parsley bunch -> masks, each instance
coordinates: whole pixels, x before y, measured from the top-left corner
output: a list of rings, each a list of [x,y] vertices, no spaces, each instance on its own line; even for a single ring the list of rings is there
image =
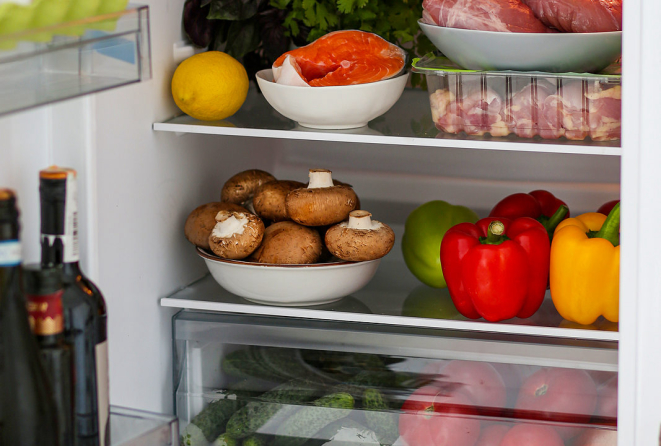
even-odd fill
[[[374,33],[406,50],[410,58],[419,57],[435,49],[431,43],[420,31],[417,21],[422,15],[422,0],[187,0],[184,9],[184,29],[193,43],[214,50],[222,50],[243,62],[251,79],[259,69],[269,68],[278,57],[289,49],[291,43],[301,46],[311,42],[331,31],[355,29]],[[414,76],[412,82],[413,86],[422,84],[422,77]]]

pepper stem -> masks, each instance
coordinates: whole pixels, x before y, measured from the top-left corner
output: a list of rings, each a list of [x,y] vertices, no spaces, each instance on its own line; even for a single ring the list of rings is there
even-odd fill
[[[568,207],[562,204],[555,212],[547,221],[542,223],[546,229],[550,239],[552,239],[554,232],[556,228],[565,218],[569,211]]]
[[[616,248],[620,243],[619,237],[620,221],[620,203],[617,203],[608,215],[601,228],[594,236],[596,238],[602,238],[607,240],[611,242]]]
[[[488,227],[486,240],[483,242],[486,244],[499,244],[503,242],[505,227],[501,221],[495,220],[490,223]]]

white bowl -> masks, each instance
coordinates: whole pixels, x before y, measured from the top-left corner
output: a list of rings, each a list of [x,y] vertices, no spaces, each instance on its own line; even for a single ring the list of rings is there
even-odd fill
[[[621,55],[622,45],[622,32],[576,33],[515,33],[471,30],[451,28],[428,24],[419,20],[418,23],[424,33],[443,54],[463,68],[483,71],[502,70],[551,72],[555,73],[574,72],[599,72],[615,61]]]
[[[259,87],[270,105],[282,115],[297,122],[302,126],[320,129],[346,129],[366,126],[369,121],[387,112],[397,101],[403,92],[409,76],[408,72],[393,78],[371,83],[343,86],[307,87],[283,85],[274,83],[271,68],[257,72],[256,76]]]
[[[380,259],[362,262],[323,263],[307,265],[277,265],[222,259],[198,247],[197,252],[204,260],[213,278],[227,291],[251,301],[263,304],[289,306],[319,305],[336,301],[361,289],[372,279],[380,263]]]

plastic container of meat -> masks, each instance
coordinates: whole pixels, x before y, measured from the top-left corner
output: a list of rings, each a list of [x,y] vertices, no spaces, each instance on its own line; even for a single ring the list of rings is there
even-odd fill
[[[413,61],[413,72],[425,74],[429,92],[432,117],[436,127],[446,133],[482,136],[488,134],[495,137],[505,137],[513,134],[523,138],[531,138],[606,141],[619,140],[621,133],[621,71],[619,65],[612,65],[599,74],[522,72],[504,71],[476,71],[460,69],[447,58],[429,55]]]

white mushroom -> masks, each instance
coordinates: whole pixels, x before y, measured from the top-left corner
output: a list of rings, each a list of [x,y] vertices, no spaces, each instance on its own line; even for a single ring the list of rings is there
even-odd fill
[[[214,227],[209,238],[210,249],[219,257],[227,259],[244,259],[254,252],[259,246],[262,240],[265,228],[263,223],[260,218],[246,211],[220,211],[216,216],[217,223]]]
[[[386,224],[371,220],[371,213],[363,210],[355,210],[350,213],[348,222],[342,222],[330,228],[325,234],[325,243],[331,253],[338,258],[349,261],[364,261],[377,259],[383,257],[392,249],[395,239],[394,231]]]
[[[319,169],[310,169],[309,174],[310,181],[307,188],[301,188],[289,192],[286,198],[286,207],[289,218],[298,223],[307,226],[324,226],[337,223],[346,219],[351,211],[355,209],[358,199],[352,188],[346,185],[334,185],[331,170]]]

